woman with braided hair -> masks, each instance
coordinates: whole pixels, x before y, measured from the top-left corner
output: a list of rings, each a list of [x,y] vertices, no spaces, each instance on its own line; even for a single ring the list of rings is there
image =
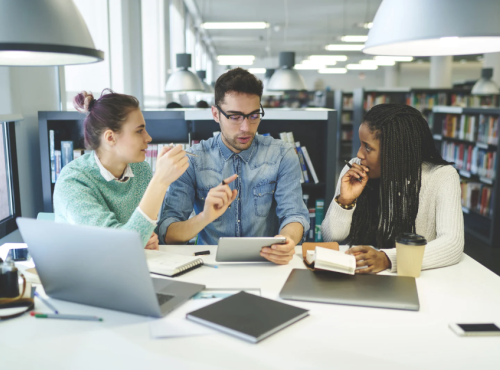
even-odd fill
[[[463,220],[461,205],[461,191],[458,173],[449,162],[444,161],[434,145],[433,138],[427,123],[418,110],[404,104],[381,104],[372,108],[366,115],[359,129],[360,145],[357,157],[350,161],[351,167],[346,166],[341,173],[337,186],[335,199],[331,204],[321,228],[324,241],[347,241],[351,247],[346,253],[356,255],[358,273],[376,273],[387,269],[396,272],[396,259],[395,238],[402,232],[412,232],[424,236],[428,243],[425,250],[422,269],[436,268],[457,263],[462,255],[464,243]]]

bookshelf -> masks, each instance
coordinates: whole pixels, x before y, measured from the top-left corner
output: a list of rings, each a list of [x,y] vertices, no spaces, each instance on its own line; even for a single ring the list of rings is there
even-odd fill
[[[500,232],[498,225],[500,214],[500,191],[497,179],[500,169],[498,154],[498,138],[500,126],[500,109],[478,108],[469,108],[446,106],[435,106],[432,111],[432,116],[434,124],[432,130],[436,145],[445,160],[454,162],[461,178],[462,196],[462,208],[464,215],[464,231],[492,247],[500,247]]]
[[[319,180],[318,185],[313,182],[302,184],[303,194],[309,194],[308,207],[313,207],[317,199],[325,199],[325,210],[334,197],[337,168],[337,112],[333,110],[320,108],[292,109],[279,109],[266,108],[264,118],[259,127],[259,134],[269,133],[273,138],[280,139],[279,132],[293,132],[295,140],[300,142],[307,149]],[[185,143],[191,140],[205,140],[213,136],[213,132],[220,131],[219,125],[212,119],[211,109],[170,109],[168,110],[143,111],[148,132],[153,139],[152,144],[171,143]],[[41,163],[44,212],[53,212],[53,196],[54,186],[51,175],[49,131],[54,130],[54,145],[56,150],[60,150],[60,141],[73,141],[74,148],[83,148],[82,124],[84,116],[77,112],[38,112],[39,122],[40,152]]]
[[[326,90],[308,91],[302,90],[304,91],[285,91],[280,95],[269,94],[262,97],[262,104],[264,108],[303,108],[310,107],[333,108],[334,102],[334,95],[333,91]]]
[[[345,165],[344,160],[348,160],[352,159],[353,143],[353,92],[345,92],[341,90],[336,90],[334,93],[334,107],[337,112],[338,130],[337,134],[338,146],[337,160],[338,165],[336,178],[340,177],[340,173]]]
[[[432,109],[435,106],[481,107],[479,106],[497,107],[499,100],[497,95],[487,96],[471,96],[470,89],[464,88],[439,89],[423,88],[406,88],[384,89],[376,89],[366,90],[361,88],[354,90],[353,132],[357,133],[365,113],[375,105],[385,103],[400,103],[410,105],[421,111],[423,115],[427,120],[432,131],[433,123]],[[352,155],[355,156],[360,145],[358,136],[354,133],[353,138],[353,144]]]

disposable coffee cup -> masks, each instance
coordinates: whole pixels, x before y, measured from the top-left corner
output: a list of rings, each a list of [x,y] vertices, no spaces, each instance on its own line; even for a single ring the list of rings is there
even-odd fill
[[[425,247],[427,243],[426,239],[420,235],[412,233],[402,233],[396,237],[396,242],[397,274],[400,276],[419,277],[420,275]]]

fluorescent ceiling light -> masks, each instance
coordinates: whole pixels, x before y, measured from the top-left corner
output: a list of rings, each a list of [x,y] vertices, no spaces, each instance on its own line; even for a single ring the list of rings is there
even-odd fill
[[[413,61],[414,58],[410,56],[376,56],[375,55],[374,60],[380,61],[378,60],[389,60],[401,62],[409,62]]]
[[[411,1],[391,0],[384,0],[378,9],[363,52],[368,54],[383,55],[428,56],[478,54],[500,52],[500,23],[497,18],[500,13],[500,1],[484,0],[415,0]]]
[[[378,69],[378,66],[375,64],[347,64],[346,67],[349,70],[374,70]]]
[[[314,60],[306,59],[301,62],[302,65],[317,65],[321,66],[330,65],[336,65],[337,62],[333,60],[326,60],[328,59],[322,60]]]
[[[318,70],[318,72],[321,74],[343,74],[347,73],[347,69],[345,68],[323,68]]]
[[[325,47],[326,50],[333,51],[359,51],[363,49],[365,47],[364,44],[357,44],[359,45],[353,44],[349,45],[343,44],[330,44]]]
[[[321,68],[323,68],[325,67],[324,63],[323,65],[312,64],[310,65],[304,64],[296,64],[294,67],[294,69],[299,70],[317,70]]]
[[[251,55],[221,55],[217,57],[220,66],[221,65],[253,65],[254,59],[255,61],[255,56]]]
[[[346,42],[365,42],[368,38],[368,36],[366,35],[347,35],[341,37],[341,41]]]
[[[393,60],[375,60],[371,59],[369,60],[362,60],[361,59],[360,64],[370,64],[382,66],[391,66],[395,65],[396,62]]]
[[[264,29],[269,27],[269,24],[265,22],[206,22],[201,25],[202,28],[207,29]]]
[[[266,68],[249,68],[248,71],[253,74],[265,74],[266,72]]]
[[[343,55],[312,55],[307,59],[314,61],[345,61],[349,58],[347,56]]]

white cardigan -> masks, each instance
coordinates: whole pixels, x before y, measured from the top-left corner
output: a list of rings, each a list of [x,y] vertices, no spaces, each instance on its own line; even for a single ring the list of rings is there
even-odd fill
[[[427,269],[441,267],[458,263],[463,252],[464,244],[464,224],[461,203],[461,192],[459,176],[456,170],[451,165],[439,166],[424,162],[422,168],[421,188],[419,196],[419,208],[415,223],[416,233],[425,237],[427,241],[423,260],[422,269]],[[350,210],[342,209],[333,199],[331,203],[325,218],[321,226],[321,230],[324,241],[334,241],[341,242],[349,235],[354,208]],[[396,249],[380,249],[386,253],[392,264],[391,272],[397,272]],[[335,196],[340,194],[340,180],[349,169],[346,165],[339,177]],[[360,159],[354,158],[349,163],[359,163]]]

